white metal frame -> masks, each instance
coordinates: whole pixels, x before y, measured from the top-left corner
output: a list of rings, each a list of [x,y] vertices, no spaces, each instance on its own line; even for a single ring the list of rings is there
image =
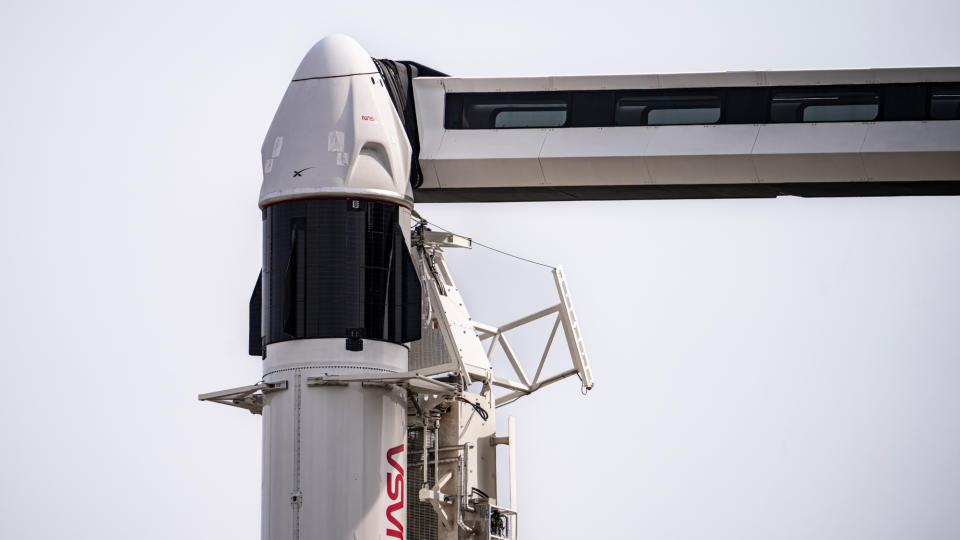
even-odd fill
[[[452,233],[439,233],[422,228],[418,239],[424,249],[421,255],[425,268],[421,269],[425,277],[426,294],[433,317],[442,331],[447,352],[453,362],[436,368],[460,373],[466,385],[476,380],[483,380],[511,392],[497,398],[496,407],[508,404],[543,387],[574,375],[581,377],[583,391],[593,389],[594,382],[565,276],[560,266],[553,269],[552,273],[559,299],[557,304],[500,326],[496,326],[473,320],[469,315],[442,255],[443,247],[472,248],[472,240]],[[511,346],[505,333],[554,314],[554,324],[543,350],[533,378],[528,377],[516,353]],[[543,373],[549,353],[560,326],[563,331],[573,366],[568,369],[548,375]],[[515,378],[497,376],[493,373],[492,361],[498,346],[502,348],[512,368]],[[482,343],[490,339],[485,351]]]
[[[560,300],[557,304],[498,327],[478,322],[473,323],[481,341],[490,340],[487,350],[487,357],[491,362],[499,344],[502,348],[518,380],[508,379],[494,376],[491,381],[494,385],[514,391],[498,398],[497,406],[506,405],[545,386],[574,375],[580,376],[584,390],[593,389],[594,382],[587,358],[578,322],[575,315],[562,267],[558,266],[552,272]],[[505,333],[553,314],[557,316],[540,358],[536,371],[532,380],[526,374],[516,354],[512,348]],[[543,376],[544,367],[558,330],[562,325],[570,356],[574,367],[548,376]]]

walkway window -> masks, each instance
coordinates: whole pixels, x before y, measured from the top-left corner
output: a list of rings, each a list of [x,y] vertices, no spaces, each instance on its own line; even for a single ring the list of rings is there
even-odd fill
[[[640,96],[638,97],[623,97],[617,100],[615,115],[615,124],[621,126],[668,125],[715,124],[720,120],[721,110],[720,98],[716,96]]]
[[[499,107],[493,114],[494,128],[542,128],[563,126],[566,122],[567,112],[565,103],[559,102],[550,104],[521,104]]]
[[[930,110],[930,118],[934,120],[955,120],[960,119],[960,86],[950,88],[944,88],[936,89],[931,93]]]
[[[463,96],[462,129],[505,129],[528,128],[549,128],[562,127],[567,123],[568,107],[565,97],[552,93],[508,93],[504,94],[476,94]]]
[[[879,112],[879,95],[875,92],[838,91],[825,89],[805,92],[779,92],[774,94],[771,104],[771,122],[778,123],[803,122],[862,122],[876,120]]]

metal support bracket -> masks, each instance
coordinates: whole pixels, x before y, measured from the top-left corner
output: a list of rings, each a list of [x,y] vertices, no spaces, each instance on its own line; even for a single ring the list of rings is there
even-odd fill
[[[253,385],[235,388],[202,394],[197,397],[201,401],[209,401],[237,407],[248,410],[253,414],[261,414],[263,407],[263,395],[268,393],[287,389],[288,385],[286,380],[270,383],[261,381]]]
[[[365,385],[395,385],[417,393],[430,394],[453,394],[457,392],[457,388],[452,385],[432,379],[420,372],[403,372],[395,373],[365,375],[343,375],[312,377],[307,377],[307,386],[328,386],[332,385],[341,386],[351,383],[361,383]]]
[[[413,240],[414,245],[421,245],[433,248],[461,248],[472,249],[472,239],[454,233],[435,231],[423,228],[415,236]]]

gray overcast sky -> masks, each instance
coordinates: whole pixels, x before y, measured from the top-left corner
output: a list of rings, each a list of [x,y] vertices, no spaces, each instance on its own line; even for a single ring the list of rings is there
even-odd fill
[[[196,393],[256,382],[260,361],[245,355],[247,302],[260,265],[259,146],[297,62],[316,40],[333,31],[351,34],[376,57],[413,59],[455,75],[512,75],[960,65],[960,3],[953,1],[564,3],[164,2],[5,2],[1,8],[0,148],[7,205],[0,217],[4,251],[5,414],[0,417],[0,537],[7,539],[259,539],[260,419],[242,411],[196,402]],[[960,535],[960,198],[692,201],[420,206],[427,218],[491,244],[566,268],[598,383],[587,399],[568,381],[502,410],[518,416],[521,503],[525,538],[816,539],[945,539]],[[478,250],[449,256],[473,314],[494,324],[550,303],[550,275],[542,269]],[[518,338],[518,349],[532,351],[540,337]]]

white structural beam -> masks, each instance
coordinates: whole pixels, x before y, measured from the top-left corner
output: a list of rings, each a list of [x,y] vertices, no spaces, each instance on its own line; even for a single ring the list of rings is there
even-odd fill
[[[787,194],[808,196],[925,194],[960,194],[960,120],[917,120],[899,121],[631,126],[500,129],[445,129],[444,109],[447,93],[573,92],[587,90],[728,88],[921,83],[960,84],[960,68],[906,68],[823,71],[561,77],[481,78],[419,78],[414,80],[423,182],[415,193],[417,202],[500,201],[587,199],[769,197]]]
[[[415,80],[415,87],[427,81],[440,81],[445,92],[565,91],[570,90],[644,90],[690,88],[807,86],[928,83],[960,81],[960,66],[942,67],[920,67],[814,70],[770,71],[736,71],[705,73],[637,74],[547,76],[507,77],[425,77]]]

